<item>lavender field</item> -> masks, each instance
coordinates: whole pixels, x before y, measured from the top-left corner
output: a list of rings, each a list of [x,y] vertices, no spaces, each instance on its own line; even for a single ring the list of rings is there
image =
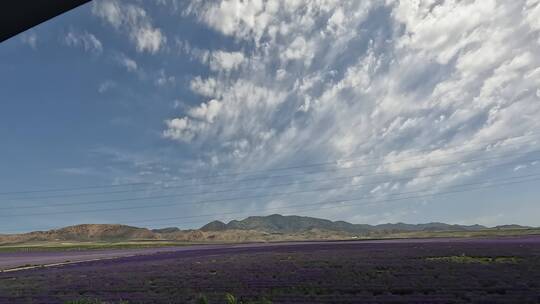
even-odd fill
[[[71,303],[70,301],[96,300],[101,303],[202,303],[202,296],[210,303],[226,303],[225,295],[230,292],[239,303],[540,303],[540,236],[512,238],[484,239],[409,240],[305,243],[262,245],[223,246],[166,252],[7,273],[0,273],[0,303]]]

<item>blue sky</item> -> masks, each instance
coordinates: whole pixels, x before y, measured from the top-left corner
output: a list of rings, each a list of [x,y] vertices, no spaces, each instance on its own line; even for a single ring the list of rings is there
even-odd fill
[[[104,0],[92,2],[27,31],[0,44],[0,193],[0,232],[28,231],[81,223],[121,223],[152,227],[177,226],[189,229],[215,219],[226,220],[275,213],[307,215],[363,223],[444,221],[454,223],[493,225],[515,223],[538,226],[540,162],[540,57],[540,4],[536,1],[359,1],[203,0],[117,1]],[[6,193],[39,189],[47,192]]]

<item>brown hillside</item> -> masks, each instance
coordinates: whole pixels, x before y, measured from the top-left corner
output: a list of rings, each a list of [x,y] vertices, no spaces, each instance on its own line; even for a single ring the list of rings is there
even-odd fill
[[[44,231],[39,231],[15,235],[0,235],[0,243],[10,243],[36,241],[120,241],[140,239],[160,239],[160,234],[157,234],[147,229],[121,225],[97,224],[83,224],[81,225],[71,226],[59,229]]]

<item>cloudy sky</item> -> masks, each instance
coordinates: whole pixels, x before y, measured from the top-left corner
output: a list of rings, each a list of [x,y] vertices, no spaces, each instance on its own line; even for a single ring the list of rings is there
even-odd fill
[[[102,0],[89,3],[0,44],[0,233],[44,229],[80,223],[121,223],[151,227],[198,227],[213,219],[228,220],[275,213],[307,215],[357,223],[420,222],[442,221],[451,223],[496,225],[514,223],[539,226],[540,209],[540,27],[540,1],[536,0],[389,0],[351,1],[335,0],[190,0],[122,1]]]

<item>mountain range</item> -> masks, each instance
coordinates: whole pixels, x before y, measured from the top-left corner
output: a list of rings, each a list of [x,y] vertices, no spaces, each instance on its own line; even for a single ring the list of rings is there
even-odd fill
[[[274,233],[292,233],[314,229],[344,232],[356,234],[363,234],[376,231],[398,232],[411,231],[466,231],[487,229],[487,227],[479,225],[473,225],[469,226],[463,225],[451,225],[443,223],[413,224],[406,224],[402,223],[377,225],[359,224],[353,224],[343,221],[332,221],[324,219],[310,217],[296,216],[284,216],[277,214],[266,216],[252,216],[240,221],[235,220],[231,221],[227,224],[219,221],[213,221],[199,229],[203,231],[245,230],[253,230],[264,231]]]
[[[150,229],[121,225],[97,224],[84,224],[46,231],[38,231],[21,234],[0,234],[0,244],[38,241],[105,241],[109,242],[118,241],[147,240],[167,240],[193,242],[237,242],[260,241],[302,240],[315,239],[347,239],[354,238],[387,237],[402,233],[457,232],[473,232],[491,230],[511,230],[532,228],[518,225],[507,225],[488,228],[481,225],[454,225],[442,223],[412,224],[401,223],[376,225],[360,224],[354,224],[343,221],[332,221],[318,218],[299,216],[285,216],[277,214],[266,216],[253,216],[240,220],[234,220],[227,223],[216,221],[211,222],[198,229],[184,230],[174,227],[149,230]]]

